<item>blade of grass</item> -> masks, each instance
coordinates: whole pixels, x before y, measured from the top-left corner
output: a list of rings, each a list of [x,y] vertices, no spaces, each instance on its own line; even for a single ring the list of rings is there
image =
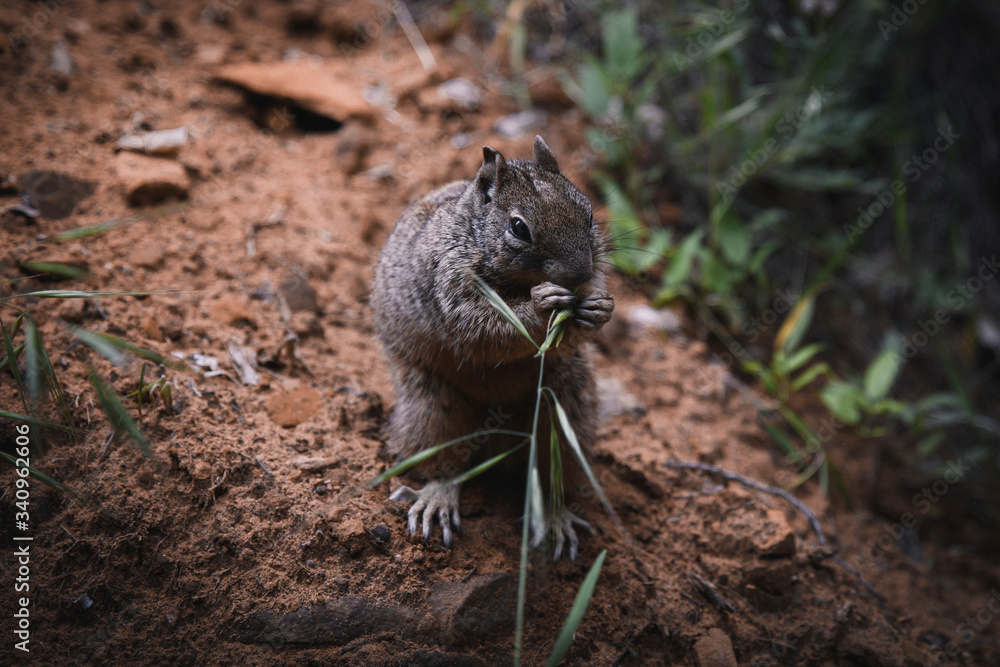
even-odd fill
[[[529,482],[526,486],[525,497],[524,517],[522,529],[521,552],[520,558],[516,620],[514,661],[515,667],[520,667],[522,650],[526,596],[528,549],[529,543],[529,528],[531,512],[534,500],[534,487],[531,482],[533,474],[537,478],[537,433],[543,393],[543,384],[545,360],[545,355],[543,351],[539,368],[539,375],[536,391],[536,401],[530,443],[528,468]]]
[[[45,380],[53,402],[67,423],[73,421],[60,383],[52,365],[51,360],[41,339],[40,332],[32,319],[26,319],[25,330],[26,344],[34,348],[36,358],[33,362],[41,368],[41,373]]]
[[[20,421],[39,426],[50,428],[77,435],[83,432],[80,429],[29,415],[0,410],[0,417],[16,421]]]
[[[30,414],[31,412],[23,379],[21,376],[17,363],[12,361],[8,366],[21,399],[25,413]],[[11,360],[16,360],[16,355],[11,340],[4,325],[2,317],[0,317],[0,333],[2,333],[3,342],[7,358]]]
[[[431,458],[439,452],[458,443],[485,435],[502,434],[519,436],[530,438],[530,434],[517,431],[494,429],[496,430],[481,430],[421,451],[408,458],[376,477],[367,484],[367,488],[371,488],[403,473],[420,463]]]
[[[129,415],[120,400],[116,392],[98,376],[92,367],[88,367],[88,377],[97,395],[100,406],[114,429],[118,433],[126,436],[133,441],[142,454],[152,461],[156,461],[149,442]]]
[[[68,325],[71,331],[84,343],[107,358],[114,363],[120,363],[115,360],[123,360],[125,351],[130,352],[141,358],[179,370],[187,370],[182,364],[172,359],[167,358],[151,350],[137,346],[117,336],[111,334],[83,329],[72,325]]]
[[[115,228],[143,220],[152,219],[181,210],[190,204],[185,202],[166,206],[136,215],[115,219],[95,225],[76,228],[64,231],[51,237],[50,241],[61,242],[97,235]]]
[[[516,314],[500,296],[478,275],[472,274],[476,284],[480,290],[486,297],[490,303],[524,338],[532,343],[537,348],[538,346],[532,338],[524,324]]]
[[[46,485],[56,490],[80,498],[84,497],[69,487],[53,479],[35,468],[31,466],[26,466],[28,470],[29,475]],[[9,462],[14,468],[23,467],[19,465],[14,457],[7,453],[0,451],[0,459]]]
[[[2,372],[7,366],[9,362],[10,358],[5,355],[0,361],[0,372]],[[15,359],[21,354],[25,347],[25,343],[23,343],[14,349]]]
[[[551,389],[545,388],[552,399],[558,419],[564,435],[578,459],[591,484],[604,506],[607,513],[618,524],[619,519],[611,504],[588,463],[569,420],[568,416]]]
[[[446,485],[459,485],[481,474],[494,466],[502,460],[525,446],[529,442],[526,439],[524,442],[500,454],[495,456],[460,475],[448,481]]]
[[[550,321],[547,335],[539,349],[538,356],[552,347],[557,346],[561,341],[565,329],[564,322],[571,316],[572,311],[568,309],[564,309],[550,315]]]
[[[40,290],[38,291],[23,293],[0,297],[0,302],[4,302],[19,298],[25,298],[29,297],[40,298],[100,298],[124,296],[153,296],[159,294],[175,294],[179,292],[175,290],[158,291],[154,292],[140,291],[100,291],[78,290]]]
[[[577,593],[566,621],[557,639],[553,649],[546,663],[546,667],[555,667],[565,656],[574,639],[574,635],[588,608],[594,591],[607,553],[606,549],[601,552],[588,572],[580,588]]]
[[[144,378],[147,365],[144,361],[141,366],[140,375],[139,389],[136,394],[137,408],[138,418],[141,423],[142,417],[142,397],[144,382]]]
[[[21,269],[32,274],[42,274],[64,279],[82,279],[89,275],[89,272],[84,268],[52,262],[22,262],[20,265]]]

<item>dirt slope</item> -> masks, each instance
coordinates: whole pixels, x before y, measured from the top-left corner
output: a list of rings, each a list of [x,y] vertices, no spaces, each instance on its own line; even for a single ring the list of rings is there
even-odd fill
[[[39,664],[503,664],[511,661],[522,491],[516,480],[492,479],[467,485],[463,498],[463,534],[451,551],[406,537],[403,507],[385,500],[398,481],[368,491],[364,484],[388,466],[378,433],[393,399],[388,373],[373,335],[367,295],[377,253],[404,205],[435,186],[474,174],[486,142],[512,157],[528,156],[534,131],[543,134],[574,181],[584,183],[593,158],[583,146],[581,117],[543,87],[544,123],[514,140],[495,134],[494,122],[518,108],[492,88],[483,51],[462,27],[456,35],[432,21],[423,27],[439,69],[427,75],[406,37],[366,3],[52,3],[53,9],[0,1],[0,26],[9,37],[0,54],[0,175],[53,169],[89,183],[90,192],[64,220],[5,212],[0,219],[0,281],[0,294],[47,288],[166,291],[156,296],[30,303],[83,436],[77,439],[47,433],[33,465],[91,499],[77,502],[35,483],[31,488],[31,657]],[[821,549],[805,518],[779,498],[698,472],[666,469],[670,459],[708,462],[772,485],[795,479],[760,424],[761,396],[737,383],[684,328],[670,332],[630,329],[627,314],[645,301],[637,287],[618,280],[616,319],[596,358],[610,395],[627,398],[603,426],[595,468],[623,522],[619,529],[595,505],[584,510],[599,534],[585,539],[577,564],[532,557],[525,650],[531,665],[544,662],[586,571],[604,547],[609,557],[567,664],[767,665],[780,664],[920,665],[942,660],[949,641],[955,664],[998,664],[1000,573],[995,542],[980,537],[945,490],[921,520],[923,561],[913,562],[891,537],[902,512],[920,513],[898,474],[886,473],[873,443],[831,443],[859,503],[851,510],[829,503],[810,482],[798,494],[821,518],[833,548]],[[86,379],[90,364],[122,394],[136,390],[140,364],[113,367],[68,334],[65,322],[121,336],[166,355],[214,356],[226,374],[214,377],[166,370],[173,384],[174,408],[146,401],[141,422],[159,466],[111,433]],[[380,106],[350,107],[338,132],[330,124],[280,100],[270,104],[217,81],[220,66],[284,60],[306,73],[322,58]],[[12,654],[16,574],[13,471],[1,468],[0,579],[4,663]],[[49,240],[60,231],[159,210],[154,203],[128,206],[129,179],[152,179],[160,168],[187,205],[126,223],[102,234],[59,244]],[[130,167],[113,146],[127,131],[182,127],[192,135],[177,157]],[[227,349],[246,345],[270,363],[257,387],[236,383]],[[437,85],[460,74],[475,82],[486,97],[473,111],[438,97]],[[25,261],[55,261],[87,269],[89,278],[59,282],[25,277]],[[829,557],[834,549],[862,571],[885,599],[884,606]],[[0,407],[20,411],[20,401],[6,372],[0,381]],[[73,62],[72,72],[51,61],[59,39]],[[287,356],[286,332],[298,335],[298,362]],[[18,204],[18,187],[6,184],[0,205]],[[0,438],[13,443],[13,423],[0,421]],[[172,191],[152,189],[143,203]]]

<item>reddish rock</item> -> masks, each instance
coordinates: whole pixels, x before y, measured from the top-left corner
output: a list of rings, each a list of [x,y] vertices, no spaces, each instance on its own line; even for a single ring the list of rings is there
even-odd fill
[[[318,411],[320,404],[320,395],[309,386],[301,386],[296,389],[286,393],[273,396],[268,400],[265,407],[272,421],[280,426],[291,428],[311,418]]]
[[[134,206],[154,204],[169,199],[186,197],[190,184],[190,180],[184,168],[177,162],[169,159],[152,157],[130,152],[121,152],[116,157],[116,169],[119,181],[123,186],[128,203]]]

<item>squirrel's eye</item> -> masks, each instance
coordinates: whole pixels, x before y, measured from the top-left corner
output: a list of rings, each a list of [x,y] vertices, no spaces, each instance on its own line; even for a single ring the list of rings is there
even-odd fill
[[[509,227],[510,232],[516,237],[521,240],[530,243],[531,241],[531,234],[527,225],[521,217],[517,216],[513,216],[510,220]]]

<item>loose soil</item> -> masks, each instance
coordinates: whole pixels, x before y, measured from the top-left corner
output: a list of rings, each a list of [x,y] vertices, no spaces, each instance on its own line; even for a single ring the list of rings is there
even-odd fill
[[[367,297],[377,254],[403,207],[432,188],[474,174],[487,142],[511,157],[530,157],[533,132],[542,133],[573,180],[583,185],[595,159],[583,145],[584,122],[549,80],[530,91],[546,120],[514,140],[494,133],[495,120],[519,109],[499,92],[471,26],[452,29],[433,11],[420,22],[439,69],[427,75],[405,35],[366,3],[49,3],[53,6],[0,1],[0,31],[15,36],[0,46],[0,175],[53,170],[86,182],[65,187],[83,198],[68,218],[30,218],[8,209],[0,219],[0,287],[4,295],[48,288],[163,292],[154,296],[14,302],[33,312],[82,436],[37,431],[45,451],[32,464],[85,497],[84,501],[33,482],[30,505],[30,656],[39,664],[287,664],[474,665],[511,663],[523,488],[517,480],[490,478],[470,482],[463,491],[463,532],[451,550],[406,535],[404,506],[386,499],[399,480],[368,489],[366,483],[390,465],[379,433],[394,399],[388,371],[373,332]],[[844,474],[855,505],[830,501],[811,480],[795,492],[821,519],[830,543],[821,548],[805,517],[782,499],[702,472],[666,468],[671,459],[710,463],[771,485],[787,485],[798,475],[761,426],[766,397],[713,363],[694,326],[662,332],[631,327],[629,309],[646,304],[640,285],[617,279],[615,316],[594,356],[610,404],[594,459],[595,469],[622,521],[619,527],[596,504],[583,509],[597,534],[584,537],[577,563],[532,554],[524,647],[526,663],[544,663],[586,572],[603,548],[609,556],[566,663],[576,665],[848,665],[1000,664],[1000,550],[956,501],[963,477],[919,478],[901,466],[896,443],[835,437],[826,445]],[[123,396],[139,386],[140,361],[115,367],[75,340],[66,324],[107,332],[191,365],[196,354],[218,358],[223,375],[162,370],[173,386],[173,406],[147,396],[139,420],[156,461],[146,459],[104,420],[86,376],[91,366]],[[286,61],[308,68],[319,60],[343,67],[376,104],[348,109],[342,127],[280,99],[272,102],[218,81],[219,67]],[[193,136],[173,161],[184,168],[171,186],[128,200],[135,174],[122,167],[113,145],[127,131],[181,127]],[[0,543],[3,662],[22,654],[13,648],[16,560],[14,473],[3,466]],[[458,75],[474,81],[485,95],[476,111],[438,97],[437,85]],[[248,347],[265,362],[258,385],[244,386],[229,359],[230,345]],[[28,276],[27,261],[61,262],[88,270],[84,279],[56,281]],[[60,231],[111,220],[125,223],[101,234],[61,243],[50,241]],[[72,73],[52,71],[49,59],[60,39],[74,62]],[[23,410],[9,374],[2,373],[0,407]],[[861,571],[884,602],[832,559],[834,552]],[[0,205],[18,204],[19,187],[5,179]],[[185,192],[180,208],[159,209],[155,200]],[[0,420],[0,441],[13,443],[15,423]],[[913,530],[897,525],[907,516],[917,517]],[[803,409],[815,424],[823,412]],[[16,313],[0,312],[8,328]],[[138,418],[136,400],[123,403]]]

